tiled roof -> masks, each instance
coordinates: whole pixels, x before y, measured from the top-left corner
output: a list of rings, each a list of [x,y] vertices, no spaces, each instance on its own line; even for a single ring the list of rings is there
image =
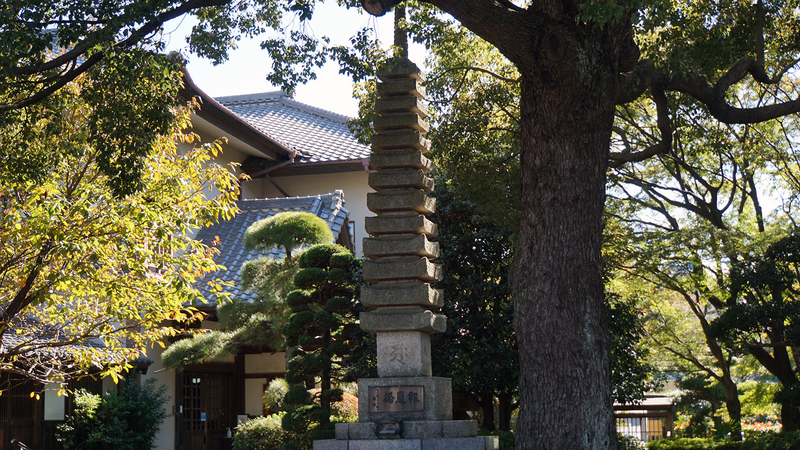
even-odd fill
[[[346,122],[348,117],[298,102],[290,98],[282,91],[220,97],[214,99],[257,129],[279,142],[300,152],[293,165],[330,162],[356,161],[369,157],[370,150],[368,146],[359,143],[347,127]]]
[[[326,221],[336,240],[347,223],[349,213],[344,207],[343,191],[338,190],[333,193],[313,196],[247,200],[238,201],[239,213],[232,219],[201,230],[197,235],[197,239],[208,245],[218,237],[220,244],[216,246],[221,252],[215,259],[218,263],[225,266],[227,270],[208,275],[201,280],[201,285],[214,278],[232,282],[234,286],[227,289],[233,299],[253,300],[254,293],[242,290],[240,286],[239,272],[246,261],[260,257],[265,255],[258,252],[244,250],[243,239],[247,227],[258,220],[273,216],[279,213],[288,211],[309,212],[315,214]],[[276,257],[282,256],[284,252],[273,249],[269,256]]]

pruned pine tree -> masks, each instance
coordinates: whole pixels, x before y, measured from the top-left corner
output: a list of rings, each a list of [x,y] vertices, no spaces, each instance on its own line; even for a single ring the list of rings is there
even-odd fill
[[[343,391],[335,386],[343,373],[342,360],[350,351],[349,336],[344,326],[354,321],[355,304],[361,263],[344,247],[334,244],[321,244],[312,247],[302,253],[298,260],[300,269],[294,277],[294,284],[297,289],[288,294],[286,301],[292,313],[282,330],[288,345],[296,348],[287,368],[286,380],[293,385],[284,399],[284,404],[293,407],[283,418],[284,430],[298,432],[313,428],[310,437],[314,439],[332,439],[334,435],[333,426],[330,422],[331,403],[341,401]],[[320,389],[317,398],[312,398],[308,391],[318,380]]]
[[[217,311],[220,322],[218,329],[176,342],[163,353],[162,358],[165,367],[176,368],[237,354],[244,347],[279,349],[286,345],[280,330],[290,314],[286,301],[287,295],[293,288],[293,279],[298,270],[297,252],[311,245],[333,241],[333,234],[325,221],[312,213],[302,212],[282,212],[251,224],[244,233],[245,249],[259,251],[266,255],[246,262],[241,270],[242,288],[256,292],[255,300],[232,299],[228,302],[219,302]],[[269,255],[273,249],[283,250],[283,255],[276,257]]]

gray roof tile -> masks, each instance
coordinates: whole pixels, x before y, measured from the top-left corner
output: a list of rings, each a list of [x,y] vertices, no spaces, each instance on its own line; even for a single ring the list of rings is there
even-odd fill
[[[243,239],[246,228],[256,221],[286,211],[312,212],[327,222],[333,233],[334,239],[338,237],[349,214],[348,210],[344,208],[344,200],[342,191],[338,190],[333,193],[313,196],[301,197],[243,200],[237,202],[240,211],[234,218],[200,230],[196,238],[209,246],[218,236],[219,244],[215,246],[221,252],[215,259],[217,263],[225,266],[227,270],[207,275],[200,281],[201,291],[208,297],[209,292],[205,288],[208,282],[215,278],[230,282],[234,285],[228,291],[234,299],[252,300],[255,293],[242,290],[238,275],[245,262],[265,255],[261,253],[244,250]],[[267,256],[280,257],[285,252],[274,249]]]
[[[346,123],[348,117],[298,102],[290,98],[282,91],[220,97],[214,99],[262,132],[283,144],[300,152],[302,158],[296,158],[294,165],[329,162],[357,161],[369,157],[370,147],[360,144],[348,129]]]

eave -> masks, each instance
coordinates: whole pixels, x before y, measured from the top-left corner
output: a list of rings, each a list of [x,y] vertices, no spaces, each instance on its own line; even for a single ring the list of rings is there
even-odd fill
[[[199,99],[200,108],[194,111],[194,115],[218,128],[224,132],[229,140],[235,139],[252,148],[254,156],[259,156],[278,163],[289,160],[294,154],[293,150],[260,131],[240,118],[197,87],[185,67],[183,69],[184,86],[179,93],[188,100],[195,98]]]

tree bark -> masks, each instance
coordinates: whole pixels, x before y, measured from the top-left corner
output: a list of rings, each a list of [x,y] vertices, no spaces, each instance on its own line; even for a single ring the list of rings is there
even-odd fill
[[[498,413],[498,425],[497,429],[501,431],[511,431],[511,417],[514,409],[513,400],[513,394],[499,394],[498,398],[499,402]]]
[[[543,0],[522,8],[509,1],[469,0],[426,0],[446,12],[502,52],[516,66],[521,76],[521,153],[520,232],[512,270],[515,307],[514,324],[520,352],[520,412],[516,437],[516,449],[617,450],[611,386],[608,328],[604,309],[601,258],[606,172],[620,71],[632,70],[639,53],[631,37],[630,16],[619,17],[619,25],[580,24],[574,19],[579,13],[579,1]]]
[[[731,439],[734,441],[742,441],[741,416],[741,403],[738,394],[738,388],[729,375],[723,378],[723,386],[726,392],[726,408],[729,414],[730,422],[733,426],[731,433]]]
[[[494,411],[494,396],[491,394],[483,394],[478,394],[479,402],[481,409],[483,413],[483,421],[481,425],[481,429],[492,430],[496,430]]]
[[[614,111],[615,73],[609,51],[598,36],[590,35],[595,29],[570,29],[544,26],[537,64],[519,68],[522,76],[521,107],[522,146],[521,167],[521,228],[514,261],[515,326],[520,352],[520,410],[516,449],[616,449],[617,445],[611,395],[608,326],[605,318],[601,272],[601,250],[607,161]]]

